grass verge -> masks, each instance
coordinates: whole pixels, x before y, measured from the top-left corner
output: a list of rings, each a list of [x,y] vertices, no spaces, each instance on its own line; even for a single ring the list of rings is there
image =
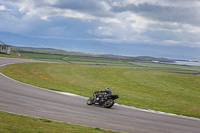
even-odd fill
[[[15,58],[24,58],[22,57],[21,57],[17,54],[14,52],[12,50],[10,55],[5,54],[1,54],[0,52],[0,57],[4,57]]]
[[[0,111],[0,132],[3,133],[42,133],[46,132],[51,133],[118,133],[116,132],[105,130],[98,128],[94,128],[76,125],[65,123],[52,121],[47,119],[40,118],[36,118],[25,116]]]
[[[7,66],[0,68],[1,72],[10,77],[29,84],[44,88],[66,92],[69,92],[88,97],[92,96],[94,91],[101,90],[108,86],[111,88],[114,94],[117,94],[121,97],[115,101],[118,103],[147,109],[151,109],[166,112],[189,116],[197,117],[200,118],[200,104],[200,87],[200,76],[165,72],[160,70],[150,70],[131,68],[110,66],[92,65],[65,64],[29,63],[24,63],[22,64],[15,64]]]

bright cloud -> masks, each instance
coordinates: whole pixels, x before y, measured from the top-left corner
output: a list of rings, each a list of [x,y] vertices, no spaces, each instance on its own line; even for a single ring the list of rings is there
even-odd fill
[[[0,5],[0,11],[5,11],[6,9],[7,8],[3,5]]]

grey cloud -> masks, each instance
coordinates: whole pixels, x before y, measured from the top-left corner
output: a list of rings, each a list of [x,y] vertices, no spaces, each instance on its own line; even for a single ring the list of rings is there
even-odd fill
[[[9,2],[13,2],[11,3],[19,2],[23,2],[28,0],[2,0],[0,1]]]
[[[156,3],[150,0],[151,1],[145,1],[149,3],[142,3],[138,5],[132,4],[127,4],[129,5],[124,4],[118,0],[100,0],[102,1],[96,0],[58,0],[54,2],[49,2],[41,0],[40,1],[36,0],[2,0],[2,2],[15,4],[26,3],[27,7],[28,6],[30,2],[32,7],[33,5],[35,9],[38,9],[47,7],[51,7],[65,10],[66,9],[74,10],[75,11],[93,16],[98,17],[114,17],[118,14],[114,14],[117,13],[125,12],[127,11],[135,13],[148,19],[165,22],[175,22],[179,23],[195,25],[200,26],[200,11],[198,7],[194,7],[195,2],[198,2],[198,0],[189,0],[191,1],[185,0],[167,0],[159,1]],[[113,2],[117,2],[121,3],[121,6],[113,6]],[[165,7],[159,3],[167,3]],[[106,6],[110,6],[111,10],[107,9]]]
[[[199,9],[191,7],[188,4],[188,7],[184,7],[178,6],[177,7],[171,6],[166,6],[154,5],[145,3],[143,4],[137,5],[131,4],[124,6],[120,7],[120,6],[117,7],[113,7],[113,12],[123,12],[128,11],[132,12],[149,19],[158,21],[169,22],[174,22],[186,24],[196,25],[200,26],[200,22]]]
[[[194,44],[193,45],[197,45],[195,43],[196,43],[200,41],[200,36],[198,34],[189,32],[187,31],[177,32],[173,32],[169,30],[161,29],[156,29],[158,30],[153,29],[149,29],[142,33],[143,36],[151,38],[151,39],[156,41],[157,42],[161,43],[166,40],[172,40],[177,42],[178,43],[182,45],[184,45],[180,43],[184,43],[192,46],[192,44],[193,42]]]
[[[44,8],[49,7],[60,9],[64,9],[63,10],[67,9],[75,11],[86,14],[96,17],[113,17],[113,16],[112,12],[108,11],[110,10],[106,8],[111,5],[104,1],[94,0],[58,0],[54,2],[50,1],[38,0],[3,0],[3,3],[9,3],[13,5],[20,5],[24,3],[25,3],[28,9],[30,5],[31,8],[34,8],[35,10]],[[50,11],[49,13],[51,13]]]
[[[84,13],[94,16],[99,17],[111,17],[112,15],[112,13],[106,9],[105,4],[102,3],[102,1],[90,0],[80,0],[82,1],[78,0],[59,0],[55,5],[51,5],[51,6],[62,9],[68,9]]]
[[[188,0],[190,1],[186,0],[165,0],[166,2],[179,3],[192,2],[199,2],[199,0]]]

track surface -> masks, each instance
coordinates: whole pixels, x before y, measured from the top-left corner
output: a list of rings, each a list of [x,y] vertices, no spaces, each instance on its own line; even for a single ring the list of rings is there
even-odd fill
[[[200,120],[196,120],[185,118],[173,116],[163,115],[153,113],[145,112],[133,109],[115,105],[112,109],[107,109],[96,105],[92,106],[86,105],[86,99],[82,97],[69,96],[60,94],[36,87],[27,85],[7,78],[1,75],[0,76],[0,110],[36,117],[40,117],[58,121],[66,122],[74,124],[84,125],[94,127],[98,127],[106,129],[135,133],[200,133]],[[21,62],[34,62],[36,61],[28,60],[17,59],[7,58],[0,58],[0,66],[4,64],[16,63]]]

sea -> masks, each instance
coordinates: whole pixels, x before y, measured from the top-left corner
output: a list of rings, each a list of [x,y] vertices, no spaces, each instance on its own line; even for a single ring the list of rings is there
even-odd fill
[[[200,62],[198,61],[175,61],[177,62],[171,64],[175,64],[184,65],[195,66],[200,66]]]

